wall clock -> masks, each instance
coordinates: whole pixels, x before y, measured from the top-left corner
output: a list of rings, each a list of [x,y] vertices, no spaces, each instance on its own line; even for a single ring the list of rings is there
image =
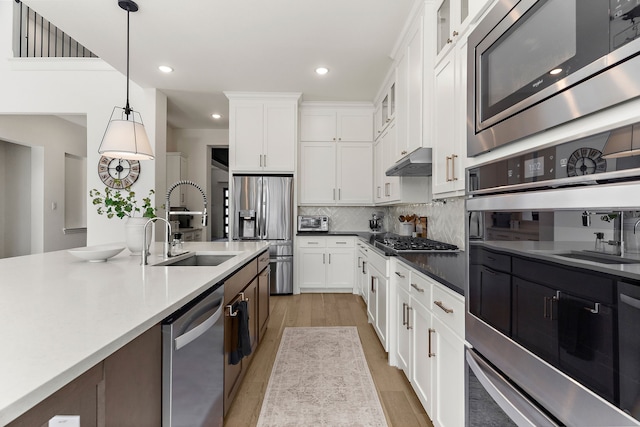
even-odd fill
[[[602,158],[602,152],[593,148],[584,147],[576,150],[572,153],[567,162],[567,176],[571,177],[598,173],[606,172],[607,164],[606,159]]]
[[[98,173],[100,178],[105,185],[111,188],[118,189],[123,189],[129,187],[138,179],[140,172],[140,165],[139,161],[135,160],[120,159],[101,156],[98,165]]]

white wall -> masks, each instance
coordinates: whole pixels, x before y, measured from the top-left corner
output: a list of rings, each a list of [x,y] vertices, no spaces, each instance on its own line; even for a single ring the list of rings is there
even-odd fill
[[[80,157],[86,157],[86,128],[52,116],[0,115],[0,140],[5,141],[7,156],[5,165],[7,169],[4,179],[0,176],[0,187],[15,193],[10,195],[7,191],[5,201],[7,222],[9,216],[14,214],[16,200],[31,196],[28,206],[21,206],[18,212],[20,217],[4,224],[14,236],[5,240],[5,256],[13,256],[55,250],[85,245],[86,235],[67,235],[63,234],[65,207],[64,193],[65,177],[65,153]],[[26,239],[31,238],[31,245],[24,245],[15,239]],[[6,251],[6,247],[11,247],[12,251]],[[8,172],[10,168],[14,169],[13,173]]]
[[[175,147],[176,151],[184,153],[188,158],[188,179],[193,181],[207,191],[207,199],[209,203],[208,210],[220,209],[220,206],[212,206],[210,201],[213,201],[211,184],[211,147],[216,146],[228,146],[229,136],[228,130],[208,130],[186,129],[173,129],[171,133],[173,140],[167,145]],[[190,186],[187,195],[188,207],[192,210],[200,211],[202,208],[202,198],[198,191]],[[209,240],[211,235],[211,220],[207,228],[205,240]],[[200,218],[194,218],[194,225],[199,224]]]
[[[0,94],[0,115],[9,114],[33,115],[46,114],[86,114],[87,166],[87,185],[88,189],[104,187],[97,174],[97,165],[100,156],[97,152],[101,139],[114,106],[123,106],[126,95],[126,77],[100,59],[80,58],[13,58],[12,45],[12,31],[13,1],[0,0]],[[134,190],[146,194],[150,188],[155,188],[156,176],[156,164],[161,165],[158,174],[164,183],[164,148],[166,144],[166,96],[155,89],[144,90],[132,82],[129,96],[132,107],[142,115],[149,138],[156,153],[156,161],[143,161],[141,176],[134,186]],[[88,245],[124,240],[124,223],[119,220],[109,220],[90,209],[87,213]],[[45,184],[49,181],[50,168],[46,168],[43,177]]]

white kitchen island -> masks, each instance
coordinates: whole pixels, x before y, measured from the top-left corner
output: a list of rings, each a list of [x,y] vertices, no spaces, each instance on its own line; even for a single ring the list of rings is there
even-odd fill
[[[216,283],[226,278],[266,249],[268,242],[193,242],[184,244],[184,249],[190,251],[224,251],[238,255],[216,266],[181,267],[177,266],[165,267],[152,265],[161,261],[162,243],[153,243],[148,266],[140,266],[140,256],[131,256],[127,250],[103,263],[91,263],[75,257],[65,250],[0,260],[0,314],[3,326],[3,344],[0,353],[0,425],[7,424],[160,322],[170,314]]]

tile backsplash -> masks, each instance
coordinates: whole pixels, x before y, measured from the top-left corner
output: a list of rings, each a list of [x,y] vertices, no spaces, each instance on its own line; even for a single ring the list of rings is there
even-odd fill
[[[454,244],[464,250],[465,242],[464,197],[434,201],[430,203],[422,204],[410,204],[394,206],[360,207],[323,207],[301,206],[297,209],[299,215],[326,215],[330,217],[330,231],[369,231],[369,220],[375,212],[384,212],[384,231],[400,233],[400,222],[398,218],[401,215],[409,215],[426,216],[428,220],[427,230],[428,238]]]

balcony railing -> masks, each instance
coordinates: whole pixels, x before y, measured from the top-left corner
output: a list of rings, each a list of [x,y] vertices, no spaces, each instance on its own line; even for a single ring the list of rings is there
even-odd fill
[[[14,32],[16,39],[14,55],[18,57],[96,57],[96,55],[30,8],[22,3],[20,0],[15,0],[15,23]]]

